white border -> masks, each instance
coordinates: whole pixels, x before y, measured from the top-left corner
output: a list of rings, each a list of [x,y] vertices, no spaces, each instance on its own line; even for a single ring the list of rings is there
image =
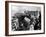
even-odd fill
[[[44,32],[44,19],[43,21],[44,17],[44,11],[43,10],[44,6],[39,4],[27,4],[15,3],[9,3],[9,35],[16,34],[21,34],[32,33],[40,33]],[[28,6],[32,6],[41,7],[41,30],[37,30],[29,31],[12,31],[11,28],[11,5],[21,5]]]

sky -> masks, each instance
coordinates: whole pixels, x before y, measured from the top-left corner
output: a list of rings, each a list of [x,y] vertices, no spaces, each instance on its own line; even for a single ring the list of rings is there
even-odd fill
[[[18,5],[20,6],[15,5],[11,5],[11,13],[12,11],[11,15],[14,16],[15,13],[24,13],[24,11],[38,11],[36,10],[40,11],[41,8],[40,7],[30,6],[22,6]]]

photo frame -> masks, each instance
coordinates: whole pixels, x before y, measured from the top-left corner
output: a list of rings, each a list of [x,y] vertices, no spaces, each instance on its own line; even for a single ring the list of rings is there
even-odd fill
[[[45,3],[41,3],[33,2],[29,2],[15,1],[5,1],[5,35],[8,36],[13,36],[24,35],[28,35],[41,34],[45,34]]]

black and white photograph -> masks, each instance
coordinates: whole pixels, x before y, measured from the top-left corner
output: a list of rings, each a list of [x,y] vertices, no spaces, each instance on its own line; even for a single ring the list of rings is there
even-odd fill
[[[9,30],[9,35],[22,34],[31,34],[40,33],[44,33],[44,5],[42,4],[36,4],[32,3],[34,4],[28,2],[24,3],[23,1],[23,3],[19,2],[9,2],[8,5],[8,9],[9,17],[8,15],[9,19],[8,17],[9,21],[9,25],[8,30],[9,28],[8,32]]]
[[[30,6],[18,6],[12,5],[11,12],[11,23],[12,27],[11,27],[13,31],[20,31],[31,30],[29,31],[34,30],[41,30],[41,8],[40,7]]]

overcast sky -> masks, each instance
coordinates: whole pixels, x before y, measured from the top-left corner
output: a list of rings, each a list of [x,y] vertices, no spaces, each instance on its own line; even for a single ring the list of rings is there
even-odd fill
[[[13,16],[14,14],[19,12],[20,13],[24,13],[25,10],[28,11],[26,10],[31,11],[35,11],[40,10],[40,7],[30,6],[20,6],[12,5],[11,8],[11,13],[12,11],[11,15]]]

